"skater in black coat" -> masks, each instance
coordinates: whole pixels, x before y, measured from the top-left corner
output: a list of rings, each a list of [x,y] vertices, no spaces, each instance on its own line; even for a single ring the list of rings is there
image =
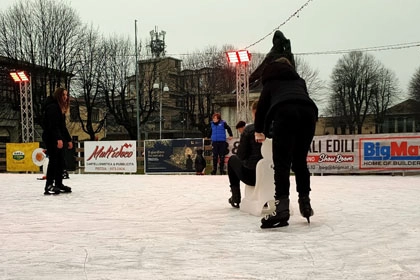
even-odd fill
[[[295,174],[296,186],[299,197],[298,201],[301,215],[309,221],[309,217],[313,215],[313,211],[310,202],[309,194],[311,190],[310,185],[310,174],[307,167],[307,155],[314,135],[318,113],[317,107],[308,94],[305,81],[300,77],[288,59],[282,57],[270,64],[264,69],[262,77],[263,89],[261,93],[255,119],[255,139],[259,142],[263,142],[269,130],[272,134],[272,145],[274,169],[276,211],[262,219],[262,228],[268,228],[288,225],[290,214],[289,209],[290,167]]]
[[[49,156],[49,162],[47,170],[47,178],[44,193],[45,195],[54,194],[58,194],[61,192],[71,192],[71,188],[63,185],[62,183],[63,177],[63,172],[65,165],[64,145],[67,143],[68,149],[72,149],[73,145],[71,141],[71,138],[66,126],[65,114],[69,111],[69,100],[68,91],[63,88],[57,88],[53,94],[54,95],[48,97],[45,103],[42,138],[46,146]]]
[[[258,162],[262,157],[261,152],[261,143],[256,143],[254,133],[255,131],[254,124],[247,124],[241,132],[240,141],[236,155],[231,156],[228,161],[228,174],[230,186],[232,194],[228,201],[232,206],[232,207],[239,208],[241,200],[240,181],[241,181],[250,186],[255,186],[256,182],[256,166]],[[251,107],[253,119],[255,114],[258,102],[254,101]],[[241,125],[236,127],[240,129]]]
[[[203,155],[203,150],[201,149],[197,149],[196,154],[197,152],[194,163],[196,174],[197,175],[204,175],[204,173],[206,166],[206,161]]]

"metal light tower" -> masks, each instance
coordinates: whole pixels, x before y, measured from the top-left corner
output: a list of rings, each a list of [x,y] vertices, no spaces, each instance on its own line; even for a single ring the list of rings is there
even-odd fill
[[[27,76],[24,71],[17,71],[15,72],[10,72],[10,75],[14,81],[20,85],[20,91],[21,115],[22,137],[22,141],[25,143],[30,142],[34,142],[34,131],[33,112],[32,93],[31,80],[28,74]]]
[[[237,122],[242,121],[248,122],[249,110],[249,64],[251,57],[250,53],[246,50],[239,51],[226,52],[227,58],[230,63],[236,63],[236,84],[237,106]]]

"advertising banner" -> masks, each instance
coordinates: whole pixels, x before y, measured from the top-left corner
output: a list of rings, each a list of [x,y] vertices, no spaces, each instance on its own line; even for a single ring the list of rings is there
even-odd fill
[[[367,172],[420,171],[420,135],[413,133],[408,133],[399,135],[391,134],[361,135],[339,135],[315,136],[313,140],[307,157],[308,167],[311,173],[358,173]]]
[[[34,172],[39,172],[40,168],[35,164],[38,152],[37,148],[39,148],[39,142],[32,142],[30,143],[6,143],[6,171],[17,172],[23,171]]]
[[[136,145],[136,141],[84,141],[84,158],[85,172],[98,172],[121,173],[137,173]]]
[[[203,149],[203,138],[195,138],[193,139],[175,139],[149,140],[145,140],[145,149],[144,153],[145,167],[145,174],[160,173],[169,173],[190,172],[194,172],[194,162],[197,148]]]

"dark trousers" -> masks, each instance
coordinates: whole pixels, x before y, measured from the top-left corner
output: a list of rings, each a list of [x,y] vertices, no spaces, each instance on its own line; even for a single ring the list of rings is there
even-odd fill
[[[226,142],[224,141],[213,141],[212,143],[213,163],[213,171],[217,171],[217,164],[219,160],[220,162],[220,171],[223,171],[224,167],[224,161],[226,153]]]
[[[244,182],[246,184],[251,186],[255,186],[256,180],[256,170],[254,169],[249,169],[243,166],[243,165],[240,159],[236,155],[232,155],[229,159],[227,169],[228,167],[228,175],[231,188],[232,187],[239,187],[240,185],[240,181]]]
[[[62,178],[65,165],[64,148],[60,149],[57,148],[57,143],[55,142],[56,143],[47,142],[46,145],[49,161],[48,165],[47,172],[46,186],[52,185],[55,181],[55,186],[61,186],[63,178]]]
[[[300,196],[308,195],[311,190],[310,185],[310,174],[307,165],[307,155],[315,132],[316,120],[316,111],[312,106],[304,104],[285,104],[278,107],[275,114],[273,124],[273,154],[274,170],[275,192],[275,198],[278,199],[282,196],[289,195],[290,183],[289,177],[291,168],[295,174],[296,188]]]

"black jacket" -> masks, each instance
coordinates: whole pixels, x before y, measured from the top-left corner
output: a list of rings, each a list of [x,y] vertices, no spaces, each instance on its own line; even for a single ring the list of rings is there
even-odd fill
[[[255,128],[256,132],[263,132],[267,135],[271,123],[273,119],[273,114],[280,104],[307,104],[311,106],[316,110],[316,114],[318,114],[318,109],[316,105],[309,96],[305,82],[298,74],[293,67],[287,64],[279,62],[273,62],[265,67],[262,77],[263,89],[260,96],[255,118]]]
[[[42,136],[44,143],[50,143],[55,144],[58,140],[67,141],[71,141],[71,137],[67,129],[65,115],[61,111],[58,102],[49,96],[46,101],[44,107],[43,132]]]
[[[240,140],[239,146],[237,151],[237,155],[242,162],[245,167],[249,169],[255,169],[258,161],[262,159],[261,150],[261,143],[257,143],[255,140],[254,131],[255,133],[254,124],[248,124],[245,128],[241,135]]]

